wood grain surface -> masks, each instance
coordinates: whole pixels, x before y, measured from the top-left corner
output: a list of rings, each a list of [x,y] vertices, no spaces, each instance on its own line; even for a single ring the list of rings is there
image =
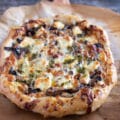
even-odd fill
[[[120,109],[120,77],[119,79],[120,71],[120,60],[115,58],[116,59],[115,62],[117,68],[118,76],[118,82],[116,86],[113,89],[110,95],[107,100],[102,106],[101,108],[100,108],[96,111],[87,115],[79,116],[74,115],[65,117],[63,118],[44,118],[40,115],[35,113],[25,111],[20,109],[13,104],[7,99],[3,96],[1,94],[0,99],[0,120],[120,120],[120,113],[119,115]],[[80,5],[72,5],[72,6],[75,10],[77,12],[83,15],[84,17],[89,18],[93,18],[99,21],[106,23],[109,28],[110,29],[112,34],[115,34],[118,38],[119,41],[120,39],[120,15],[109,10],[95,7]],[[29,0],[31,1],[33,0]],[[34,3],[34,0],[33,1]],[[99,13],[101,14],[98,14]]]

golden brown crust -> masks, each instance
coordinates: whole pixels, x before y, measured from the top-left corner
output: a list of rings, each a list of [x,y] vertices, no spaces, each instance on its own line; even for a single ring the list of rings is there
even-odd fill
[[[14,77],[11,75],[5,73],[5,71],[3,75],[3,68],[2,70],[3,65],[5,62],[6,58],[6,54],[4,50],[4,47],[8,44],[10,43],[11,39],[15,32],[13,29],[11,32],[10,32],[8,37],[4,42],[1,47],[0,61],[1,60],[2,61],[0,65],[1,66],[0,73],[2,73],[0,77],[0,92],[6,96],[14,103],[19,107],[23,109],[24,109],[39,113],[45,116],[51,116],[60,117],[71,114],[84,114],[88,112],[94,111],[102,105],[108,96],[111,90],[115,84],[117,80],[116,70],[115,67],[112,55],[110,49],[110,47],[107,35],[104,32],[101,28],[92,26],[93,28],[93,34],[94,32],[94,31],[98,31],[97,34],[94,34],[102,41],[98,41],[105,44],[106,48],[106,52],[108,53],[109,59],[106,64],[107,65],[109,66],[108,71],[108,80],[107,78],[106,83],[102,88],[101,86],[97,86],[91,89],[87,89],[79,90],[75,96],[73,97],[68,98],[59,96],[59,95],[55,97],[51,96],[47,96],[37,97],[31,95],[23,94],[23,91],[25,91],[26,87],[23,89],[22,84],[16,83],[18,84],[14,84]],[[79,19],[79,18],[75,16],[65,16],[59,15],[61,16],[56,17],[56,19],[61,20],[67,22],[72,21],[72,22],[80,20]],[[83,26],[87,26],[87,24],[85,20],[83,23]]]

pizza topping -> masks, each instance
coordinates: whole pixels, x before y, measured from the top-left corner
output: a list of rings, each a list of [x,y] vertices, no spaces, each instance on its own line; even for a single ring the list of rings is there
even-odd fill
[[[75,80],[80,80],[80,74],[76,74],[74,77]]]
[[[13,52],[16,56],[17,57],[19,58],[23,52],[23,49],[19,47],[17,47],[13,49]]]
[[[85,68],[83,67],[79,67],[77,70],[78,73],[83,73],[84,75],[85,71]]]
[[[32,29],[27,30],[26,35],[27,36],[31,36],[35,35],[35,33],[34,28]]]
[[[4,47],[5,51],[10,51],[18,58],[17,61],[16,69],[10,68],[9,73],[16,76],[16,82],[22,83],[28,85],[28,90],[26,93],[32,94],[31,93],[43,92],[47,95],[51,96],[62,95],[64,96],[70,94],[74,94],[79,90],[81,85],[89,87],[94,87],[99,81],[103,81],[104,78],[102,74],[102,70],[99,69],[102,64],[102,60],[106,61],[106,54],[103,49],[104,49],[103,44],[96,40],[96,36],[92,34],[93,27],[87,26],[85,21],[78,22],[73,24],[68,24],[58,20],[54,20],[53,23],[47,24],[42,21],[37,22],[33,21],[29,21],[29,22],[25,24],[25,29],[21,31],[23,35],[16,36],[15,40],[12,45],[12,47]]]
[[[64,30],[68,29],[72,29],[74,25],[72,24],[67,24],[69,25],[65,25]]]
[[[64,59],[64,64],[72,64],[70,63],[74,62],[75,59],[66,59],[65,61]]]
[[[40,27],[41,26],[33,27],[28,28],[30,27],[28,26],[26,26],[26,36],[30,36],[28,37],[34,36],[37,31]]]
[[[51,77],[53,77],[49,75],[49,77],[41,77],[36,79],[34,84],[34,88],[40,88],[41,90],[45,90],[50,87],[52,83],[51,82]]]
[[[4,47],[4,49],[8,51],[12,51],[14,49],[11,47]]]
[[[21,43],[20,42],[19,46],[24,47],[26,47],[34,44],[35,41],[31,38],[29,37],[25,37]]]
[[[22,48],[18,47],[19,48],[15,47],[17,48],[11,47],[4,47],[4,49],[8,51],[12,51],[15,55],[17,57],[19,57],[22,53]]]
[[[49,64],[50,69],[51,68],[54,67],[54,60],[52,59],[50,59]]]
[[[17,73],[13,68],[12,66],[9,71],[9,75],[10,74],[17,76]]]
[[[73,27],[73,33],[74,35],[78,35],[82,34],[82,32],[78,26],[74,26],[76,27]]]
[[[49,26],[51,27],[48,29],[52,31],[57,30],[57,28],[53,26]]]
[[[66,89],[60,88],[62,89],[58,88],[49,88],[48,90],[47,88],[46,95],[51,96],[55,96],[60,95],[65,92],[72,94],[72,93],[76,93],[79,89],[79,88],[70,89]]]
[[[64,28],[64,24],[62,22],[56,21],[55,21],[53,26],[58,29],[63,29]]]
[[[4,47],[4,49],[8,51],[12,51],[17,58],[21,58],[19,57],[23,54],[21,53],[27,53],[28,52],[27,48],[17,47],[13,47],[15,46],[11,47]]]
[[[71,69],[69,72],[70,75],[73,75],[73,71]]]
[[[77,35],[78,38],[81,38],[85,37],[85,33],[83,31],[78,34]]]
[[[16,40],[19,44],[20,42],[21,44],[22,40],[21,38],[17,38]]]
[[[39,88],[33,88],[29,87],[28,90],[28,94],[32,93],[36,93],[41,92],[41,89]]]
[[[103,45],[100,43],[95,43],[94,45],[98,48],[103,48]]]
[[[98,69],[97,69],[91,74],[90,78],[93,79],[100,81],[102,80],[101,73],[102,72]]]

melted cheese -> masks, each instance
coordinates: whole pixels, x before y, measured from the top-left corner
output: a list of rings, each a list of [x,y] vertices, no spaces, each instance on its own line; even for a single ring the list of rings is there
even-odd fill
[[[40,88],[41,90],[45,90],[49,88],[50,86],[51,88],[52,81],[50,76],[49,74],[48,78],[42,77],[38,78],[35,80],[35,84],[34,87],[36,88]]]
[[[90,76],[88,71],[87,70],[80,80],[80,82],[84,84],[88,84],[90,81]]]
[[[90,65],[85,64],[86,69],[89,71],[93,71],[99,67],[100,65],[101,64],[97,61],[94,61],[89,64]]]
[[[30,64],[27,58],[25,58],[23,62],[22,67],[23,75],[27,76],[28,74],[29,76],[29,70]]]
[[[67,46],[71,46],[73,41],[71,40],[68,41],[68,40],[61,38],[59,38],[59,41],[61,49],[66,49]]]
[[[61,22],[58,21],[54,22],[54,27],[59,29],[63,29],[64,28],[64,24]]]
[[[81,34],[82,32],[82,30],[77,26],[72,29],[74,30],[72,30],[74,35]]]
[[[73,42],[73,40],[70,36],[68,39],[61,38],[63,37],[60,37],[59,36],[58,41],[60,45],[61,51],[64,53],[68,52],[67,48],[68,46],[72,46]]]
[[[20,44],[21,47],[26,47],[26,46],[34,44],[35,42],[32,38],[28,37],[25,37],[21,43]]]
[[[84,36],[86,37],[82,38],[83,42],[85,40],[93,44],[97,42],[96,37],[94,36]]]

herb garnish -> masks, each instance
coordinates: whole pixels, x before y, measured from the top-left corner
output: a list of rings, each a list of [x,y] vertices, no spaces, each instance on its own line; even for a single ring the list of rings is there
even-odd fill
[[[72,59],[68,59],[64,60],[64,64],[72,64],[70,63],[74,62],[75,59],[73,57]]]

